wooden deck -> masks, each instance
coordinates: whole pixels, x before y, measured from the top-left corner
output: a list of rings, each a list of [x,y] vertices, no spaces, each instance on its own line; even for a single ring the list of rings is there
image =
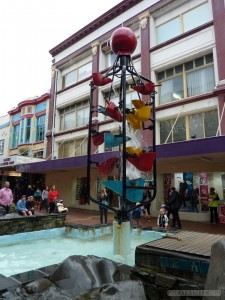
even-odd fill
[[[172,235],[165,236],[164,238],[150,242],[144,245],[147,247],[160,248],[166,250],[174,251],[176,252],[180,252],[204,256],[209,257],[211,256],[211,245],[220,240],[225,239],[225,235],[218,235],[214,234],[202,233],[190,231],[181,231]]]

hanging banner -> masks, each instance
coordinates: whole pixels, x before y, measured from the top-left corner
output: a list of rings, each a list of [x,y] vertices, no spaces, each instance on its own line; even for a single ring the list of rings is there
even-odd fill
[[[207,211],[209,210],[208,205],[208,177],[207,173],[203,172],[201,173],[199,173],[199,192],[201,204],[201,207],[202,211]]]
[[[77,182],[76,195],[76,200],[79,201],[80,206],[81,205],[85,205],[86,203],[85,199],[86,193],[86,184],[87,178],[85,177],[81,177],[83,178],[77,178]]]
[[[172,176],[169,172],[169,174],[164,174],[163,177],[163,190],[164,202],[167,202],[169,198],[169,196],[171,185]]]

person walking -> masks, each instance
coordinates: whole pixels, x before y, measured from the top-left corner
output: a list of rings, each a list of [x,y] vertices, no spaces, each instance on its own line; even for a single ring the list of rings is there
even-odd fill
[[[177,229],[181,229],[182,228],[179,216],[179,209],[181,206],[181,200],[179,199],[179,195],[175,188],[176,187],[171,187],[171,191],[168,204],[172,214],[173,218],[173,228],[176,228],[177,225]]]
[[[101,193],[99,201],[100,203],[105,205],[108,206],[109,202],[109,195],[106,188],[104,188]],[[103,217],[104,215],[105,224],[107,224],[107,220],[108,208],[106,207],[102,207],[104,206],[99,205],[100,215],[100,224],[103,224]]]
[[[47,185],[43,190],[42,193],[42,200],[40,206],[40,212],[42,209],[44,205],[45,208],[47,214],[48,212],[49,204],[48,200],[49,196],[49,189]]]
[[[55,209],[55,201],[53,201],[57,198],[59,198],[59,194],[57,190],[56,189],[55,185],[52,185],[52,186],[48,194],[49,208],[49,214],[54,213]]]
[[[8,214],[10,210],[10,207],[13,201],[13,197],[12,190],[8,187],[10,187],[10,183],[7,181],[6,181],[3,188],[0,191],[0,206],[4,208],[5,210],[5,214]]]
[[[218,195],[215,191],[215,188],[213,187],[211,187],[208,196],[208,205],[210,209],[210,223],[214,223],[214,220],[217,224],[218,222],[218,210],[217,212],[218,206],[219,197]]]

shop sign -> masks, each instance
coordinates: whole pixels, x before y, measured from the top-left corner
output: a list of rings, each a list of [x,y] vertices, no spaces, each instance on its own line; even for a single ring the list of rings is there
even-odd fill
[[[11,171],[0,170],[0,175],[2,175],[14,177],[21,177],[22,175],[22,173],[21,172]]]
[[[8,158],[4,158],[0,160],[0,167],[10,166],[15,165],[15,161],[14,158],[16,157],[6,157]]]
[[[14,166],[20,164],[24,164],[37,162],[44,161],[44,159],[28,157],[26,156],[10,156],[12,157],[0,158],[0,167]]]

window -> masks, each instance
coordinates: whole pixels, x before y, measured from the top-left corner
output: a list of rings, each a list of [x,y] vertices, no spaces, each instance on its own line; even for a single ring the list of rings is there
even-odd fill
[[[60,130],[69,130],[78,127],[85,126],[88,124],[90,107],[89,106],[89,100],[84,100],[60,110]]]
[[[116,57],[117,57],[115,53],[111,52],[110,52],[105,55],[106,63],[106,68],[108,68],[112,66],[115,61]]]
[[[63,88],[64,88],[71,85],[77,81],[77,75],[76,70],[74,70],[68,73],[64,76],[63,77]]]
[[[65,88],[87,77],[91,76],[92,72],[92,62],[89,62],[79,67],[64,75],[63,74],[62,81],[62,88]]]
[[[36,139],[37,143],[39,141],[44,141],[45,135],[45,115],[43,115],[37,118],[36,134]]]
[[[0,140],[0,155],[3,155],[4,151],[4,140]]]
[[[19,139],[20,125],[18,125],[20,124],[16,125],[13,127],[13,131],[12,144],[12,148],[18,147],[17,146],[19,143]]]
[[[30,143],[30,139],[31,127],[31,118],[27,118],[26,121],[25,137],[25,143]]]
[[[159,44],[164,42],[177,36],[181,33],[180,30],[180,18],[178,17],[162,25],[157,28],[157,43]]]
[[[207,2],[183,14],[183,31],[186,32],[193,29],[210,21],[210,13],[209,6],[208,2]]]
[[[157,74],[157,79],[162,85],[159,89],[159,96],[160,104],[164,104],[176,100],[202,94],[213,90],[215,86],[215,79],[213,61],[213,57],[212,53],[207,55],[185,63],[186,64],[176,66],[172,68],[167,69]]]
[[[160,122],[160,143],[162,144],[167,141],[167,143],[174,142],[183,141],[189,139],[202,138],[216,136],[218,127],[218,114],[217,110],[213,110],[196,114],[188,115],[187,116],[178,118],[178,119],[174,127],[173,126],[176,118],[163,121]],[[185,124],[189,124],[188,128]],[[171,135],[169,135],[171,131]]]
[[[91,76],[92,72],[92,62],[90,62],[78,68],[78,81],[82,80],[84,78]]]
[[[87,154],[87,138],[83,138],[83,139],[70,140],[62,142],[63,143],[59,144],[58,153],[59,158],[64,158],[78,156]]]
[[[210,9],[208,2],[207,2],[203,4],[193,8],[193,9],[183,13],[169,21],[161,25],[160,25],[156,28],[157,42],[158,44],[162,43],[179,35],[190,30],[191,30],[208,22],[211,20]]]
[[[184,117],[180,117],[177,121],[175,124],[176,119],[172,119],[160,122],[160,143],[162,144],[166,142],[168,143],[173,142],[183,141],[186,140],[186,136],[185,119]]]
[[[22,119],[20,125],[20,144],[23,144],[24,142],[24,119]]]
[[[28,106],[27,109],[27,113],[32,113],[32,106]]]

